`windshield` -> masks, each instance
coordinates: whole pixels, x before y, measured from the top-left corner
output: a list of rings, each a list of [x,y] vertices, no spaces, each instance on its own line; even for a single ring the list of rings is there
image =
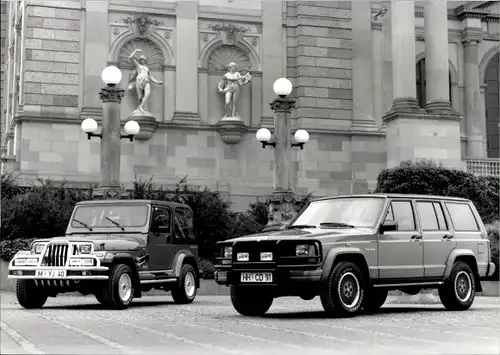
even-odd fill
[[[385,202],[385,198],[373,198],[369,197],[365,198],[357,197],[355,198],[342,198],[323,200],[312,202],[294,222],[292,225],[304,225],[318,227],[324,222],[328,228],[328,224],[343,224],[355,227],[370,228],[374,227],[382,211]]]
[[[100,204],[96,205],[77,206],[71,222],[71,227],[76,228],[82,228],[86,229],[86,225],[91,228],[143,227],[148,221],[148,209],[147,205],[143,204],[127,205]]]

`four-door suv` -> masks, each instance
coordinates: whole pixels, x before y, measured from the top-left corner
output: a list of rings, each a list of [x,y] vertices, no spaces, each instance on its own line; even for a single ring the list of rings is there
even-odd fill
[[[29,251],[19,251],[9,263],[9,278],[18,279],[16,289],[18,302],[25,308],[38,308],[44,305],[48,297],[54,297],[60,293],[77,291],[85,295],[94,294],[100,303],[111,309],[126,309],[134,298],[140,298],[142,294],[154,288],[170,291],[175,302],[182,304],[191,303],[195,298],[199,282],[199,272],[196,260],[198,250],[193,222],[193,212],[188,205],[159,201],[135,200],[82,201],[75,206],[65,236],[48,239],[34,240]]]
[[[221,242],[221,253],[216,266],[215,279],[218,284],[230,286],[230,297],[235,310],[243,315],[260,316],[269,310],[274,298],[282,296],[298,296],[307,301],[319,295],[326,313],[344,316],[353,316],[363,309],[368,312],[376,310],[384,304],[389,290],[399,290],[413,295],[424,289],[438,289],[441,301],[448,310],[465,310],[472,306],[476,291],[481,292],[480,279],[492,275],[495,269],[485,228],[473,203],[467,199],[433,196],[382,194],[368,194],[315,199],[283,230],[247,236]]]

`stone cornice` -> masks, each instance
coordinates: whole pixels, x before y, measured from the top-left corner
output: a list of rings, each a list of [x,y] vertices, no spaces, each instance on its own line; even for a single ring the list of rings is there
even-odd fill
[[[482,20],[487,18],[490,14],[490,11],[484,10],[480,10],[477,8],[472,9],[470,6],[466,5],[462,5],[458,7],[457,7],[454,12],[458,20],[463,20],[469,18],[477,18]]]
[[[461,38],[462,43],[467,44],[476,44],[482,41],[483,37],[483,32],[481,28],[469,27],[465,27],[467,28],[464,28],[462,33]]]

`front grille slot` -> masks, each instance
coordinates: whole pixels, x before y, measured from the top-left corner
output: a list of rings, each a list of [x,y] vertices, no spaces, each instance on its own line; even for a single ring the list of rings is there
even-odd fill
[[[61,267],[65,266],[68,256],[68,250],[69,248],[67,244],[49,244],[46,251],[45,258],[46,265],[50,267]]]

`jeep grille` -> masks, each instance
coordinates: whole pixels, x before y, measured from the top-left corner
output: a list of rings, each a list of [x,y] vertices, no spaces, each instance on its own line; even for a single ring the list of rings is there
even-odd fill
[[[61,267],[65,266],[68,258],[68,251],[69,247],[68,244],[54,244],[50,243],[47,247],[44,259],[46,265],[53,267]]]

